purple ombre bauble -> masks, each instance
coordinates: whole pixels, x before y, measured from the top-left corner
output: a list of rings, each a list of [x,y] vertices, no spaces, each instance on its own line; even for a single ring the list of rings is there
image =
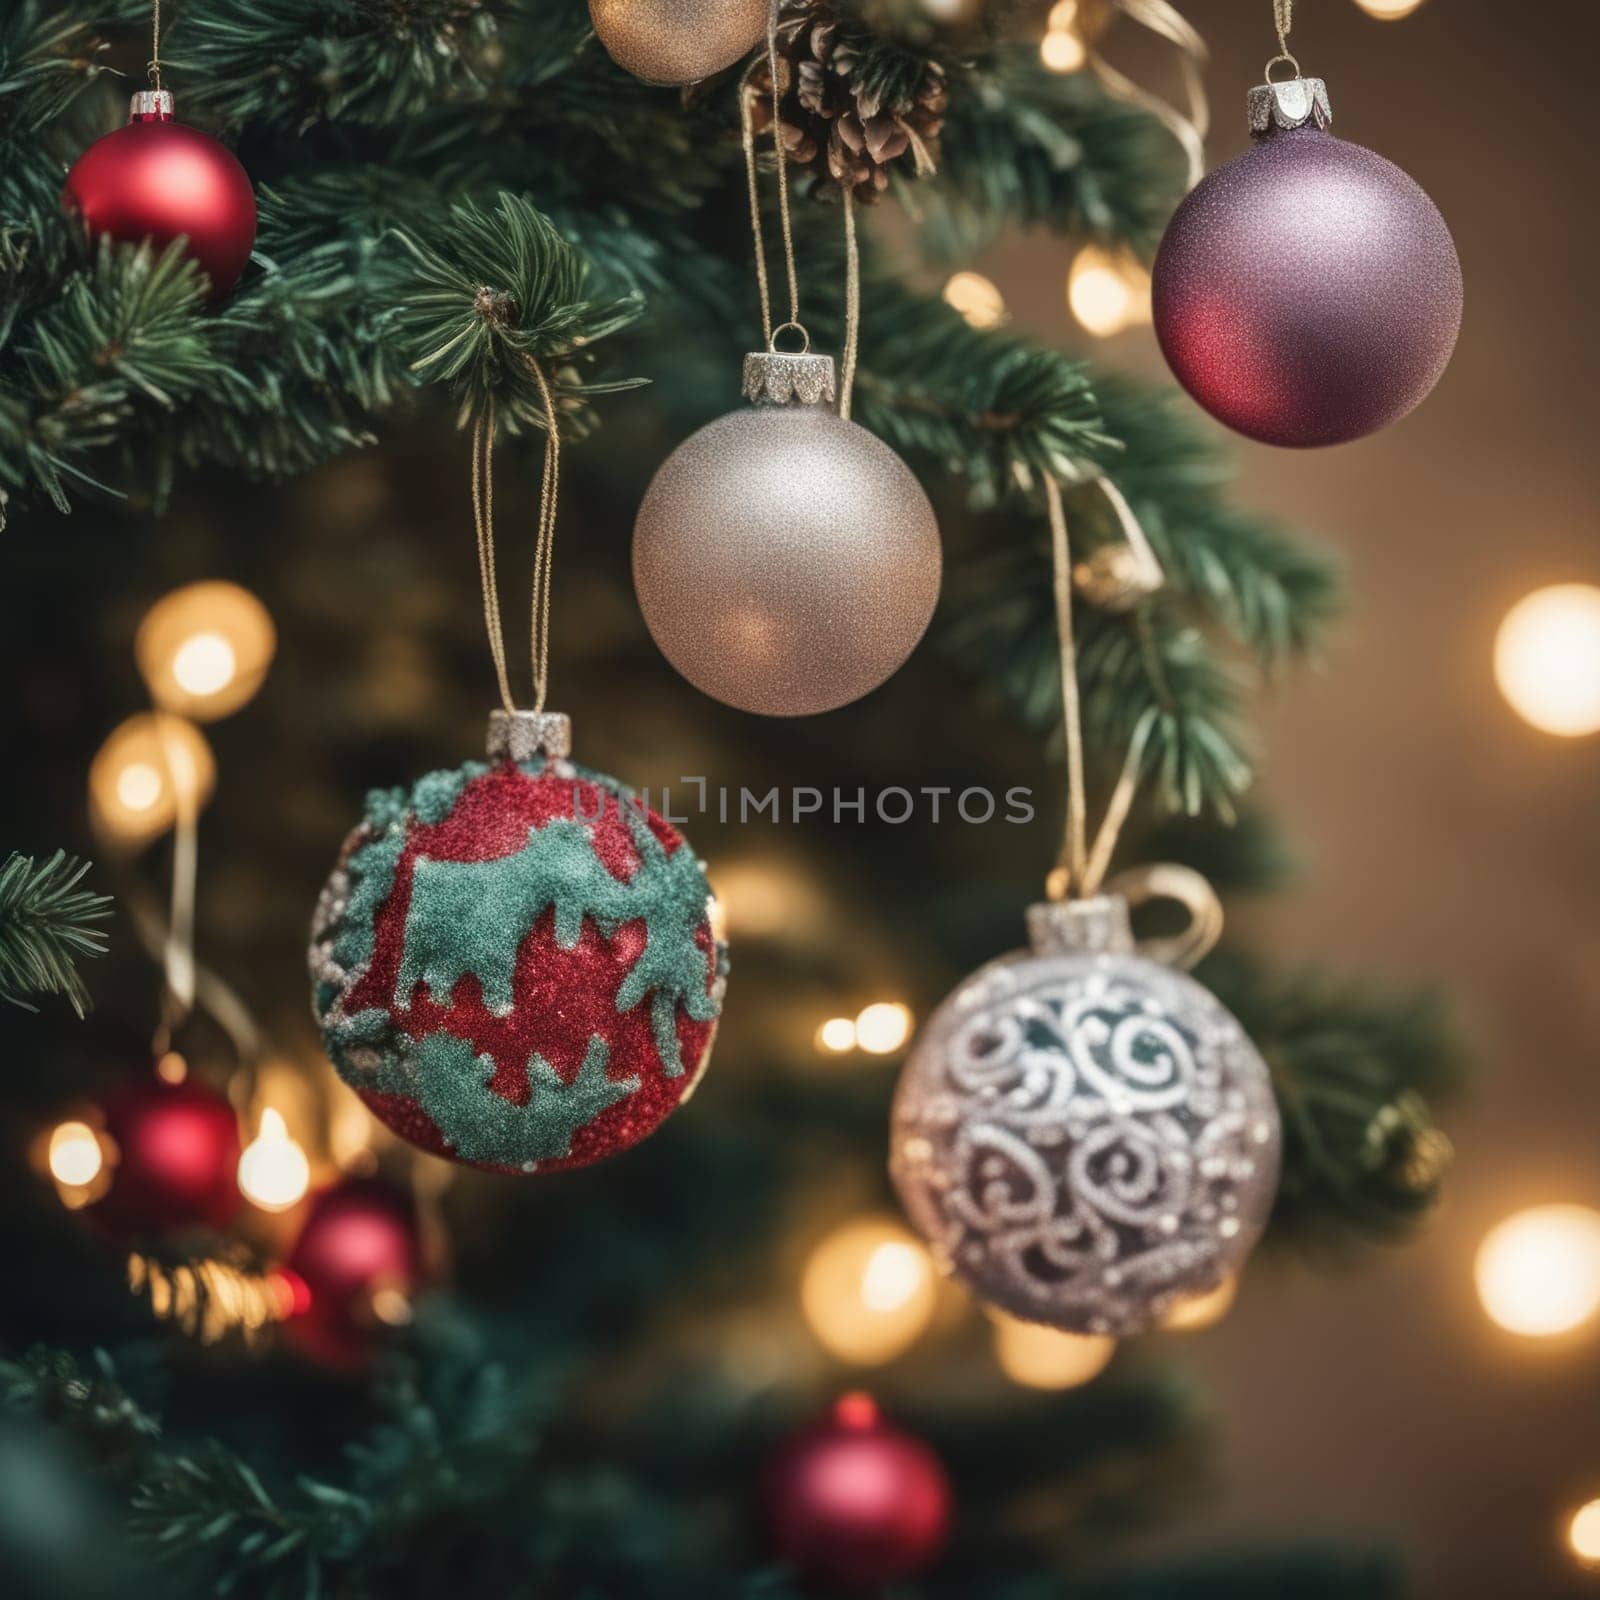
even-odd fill
[[[1251,149],[1207,176],[1179,206],[1163,238],[1153,271],[1154,323],[1161,347],[1179,383],[1206,411],[1244,435],[1269,444],[1304,448],[1346,442],[1376,431],[1408,414],[1433,389],[1453,351],[1462,315],[1462,274],[1449,230],[1427,194],[1401,169],[1373,152],[1325,131],[1331,118],[1322,80],[1297,78],[1250,91]]]

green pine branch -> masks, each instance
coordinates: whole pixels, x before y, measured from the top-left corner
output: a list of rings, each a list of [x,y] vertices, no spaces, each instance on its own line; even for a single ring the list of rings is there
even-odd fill
[[[98,926],[110,915],[111,900],[79,886],[90,866],[58,851],[42,864],[14,852],[0,869],[0,1000],[33,1010],[23,996],[33,994],[63,994],[81,1018],[92,1002],[75,962],[104,954],[107,946]]]

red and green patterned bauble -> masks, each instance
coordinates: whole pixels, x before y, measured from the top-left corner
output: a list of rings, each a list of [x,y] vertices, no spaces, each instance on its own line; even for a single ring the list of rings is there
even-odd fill
[[[426,1151],[506,1173],[539,1173],[584,1165],[631,1146],[654,1130],[692,1092],[707,1062],[724,989],[727,950],[712,931],[711,898],[703,867],[677,830],[616,780],[571,764],[568,719],[557,714],[496,712],[490,720],[489,760],[431,774],[407,790],[375,791],[318,903],[310,955],[315,1008],[335,1068],[387,1126]]]

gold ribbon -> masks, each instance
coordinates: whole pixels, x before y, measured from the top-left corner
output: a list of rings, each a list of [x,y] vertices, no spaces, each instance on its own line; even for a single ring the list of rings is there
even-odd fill
[[[1105,60],[1096,48],[1089,49],[1089,67],[1111,95],[1146,112],[1160,122],[1180,145],[1186,161],[1188,190],[1193,188],[1205,173],[1204,140],[1209,129],[1210,113],[1202,76],[1209,57],[1203,38],[1168,0],[1110,0],[1115,10],[1170,43],[1178,50],[1187,107],[1182,110],[1144,88]]]

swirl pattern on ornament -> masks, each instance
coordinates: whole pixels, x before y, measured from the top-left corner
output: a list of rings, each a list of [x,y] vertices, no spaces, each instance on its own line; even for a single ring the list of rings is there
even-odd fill
[[[906,1206],[943,1265],[990,1302],[1020,1316],[1081,1332],[1129,1334],[1157,1322],[1177,1299],[1213,1288],[1242,1262],[1265,1223],[1276,1185],[1281,1134],[1266,1066],[1235,1019],[1194,979],[1134,955],[1073,953],[1038,956],[1023,952],[989,964],[952,995],[929,1021],[906,1067],[895,1103],[892,1168]]]

